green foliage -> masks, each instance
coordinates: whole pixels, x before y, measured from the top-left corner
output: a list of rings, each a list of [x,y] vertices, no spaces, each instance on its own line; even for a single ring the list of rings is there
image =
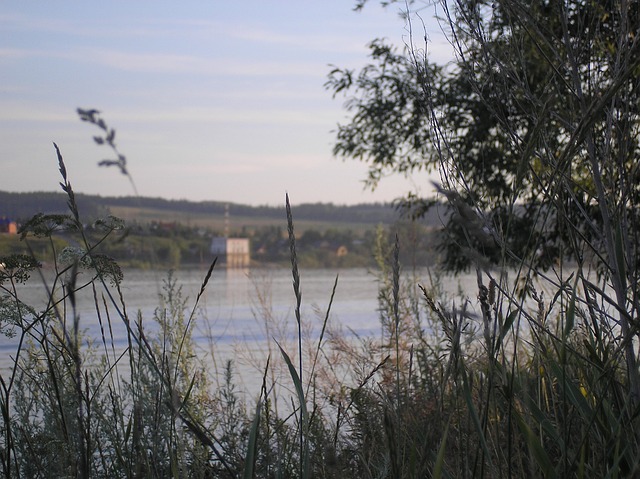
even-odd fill
[[[560,2],[506,0],[494,2],[482,1],[440,2],[456,57],[446,68],[430,62],[422,45],[408,44],[407,51],[399,52],[381,39],[370,43],[370,63],[358,72],[334,67],[325,86],[335,94],[346,94],[345,108],[352,113],[350,121],[337,127],[334,153],[341,157],[363,161],[369,164],[368,184],[373,187],[387,174],[413,175],[420,171],[439,173],[442,188],[438,193],[449,201],[450,211],[442,216],[447,232],[440,243],[447,267],[458,272],[477,263],[479,255],[493,265],[505,259],[514,265],[523,260],[546,270],[560,259],[582,260],[602,253],[603,230],[608,230],[607,221],[627,223],[629,236],[637,238],[638,171],[639,136],[637,105],[638,101],[638,43],[629,41],[638,29],[638,2]],[[397,203],[413,217],[424,215],[436,202],[411,195]],[[637,253],[627,260],[637,264]],[[478,228],[468,228],[469,222],[477,223]]]
[[[293,225],[293,208],[287,205],[296,314],[297,348],[280,347],[281,375],[274,358],[267,358],[260,395],[251,418],[235,383],[234,362],[226,361],[220,382],[212,370],[213,358],[201,355],[192,337],[199,316],[198,302],[215,267],[212,263],[192,309],[171,272],[165,280],[153,318],[129,317],[121,288],[124,279],[116,263],[96,251],[110,241],[120,243],[121,222],[109,218],[100,223],[101,231],[74,230],[80,247],[57,250],[54,281],[43,284],[52,297],[45,307],[30,305],[15,286],[32,278],[40,265],[33,256],[3,256],[1,275],[3,332],[15,334],[19,341],[12,370],[0,373],[0,456],[5,476],[49,477],[361,477],[632,477],[640,471],[637,415],[629,385],[629,372],[612,316],[604,308],[605,295],[593,287],[586,270],[577,268],[552,291],[548,302],[541,291],[550,285],[530,275],[509,279],[510,271],[478,274],[478,294],[466,290],[454,298],[442,290],[435,275],[430,286],[417,287],[422,279],[403,270],[414,255],[402,253],[403,245],[412,245],[411,235],[377,230],[373,255],[377,262],[381,334],[374,338],[358,338],[340,331],[330,318],[333,295],[340,286],[337,279],[317,336],[306,334],[314,322],[302,315],[303,276],[296,256],[306,234],[296,241]],[[95,311],[101,322],[102,338],[87,338],[74,308],[76,291],[89,285],[95,290]],[[128,347],[120,352],[110,339],[111,321],[122,321],[128,328]],[[51,238],[64,233],[56,227],[43,228]],[[89,272],[87,282],[79,283],[78,269]],[[310,233],[305,241],[316,241],[323,235]]]
[[[25,283],[29,278],[32,272],[41,266],[37,260],[31,256],[23,254],[13,254],[15,255],[4,256],[0,256],[0,284],[9,281],[17,283]]]

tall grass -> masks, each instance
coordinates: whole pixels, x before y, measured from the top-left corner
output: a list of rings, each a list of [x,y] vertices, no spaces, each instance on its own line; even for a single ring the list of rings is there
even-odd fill
[[[189,306],[173,275],[168,274],[153,318],[129,310],[121,284],[126,280],[116,262],[95,252],[101,241],[117,241],[123,224],[113,217],[98,221],[105,234],[93,242],[84,234],[83,221],[60,151],[56,148],[63,188],[68,197],[69,215],[38,215],[21,228],[26,254],[0,258],[1,333],[18,337],[10,368],[0,374],[0,458],[5,477],[383,477],[633,477],[640,473],[639,421],[625,352],[628,345],[609,297],[611,287],[605,275],[599,282],[583,264],[548,278],[534,271],[478,270],[476,289],[457,293],[442,291],[437,275],[425,282],[405,273],[399,259],[403,244],[397,239],[388,243],[381,232],[375,254],[378,261],[380,336],[359,338],[333,322],[333,296],[340,287],[338,277],[327,295],[327,308],[316,317],[305,318],[301,309],[304,283],[297,261],[293,211],[288,198],[285,205],[291,251],[295,348],[281,341],[264,363],[260,393],[246,405],[235,383],[234,362],[227,362],[222,380],[213,377],[212,358],[199,355],[191,336],[196,322],[204,319],[198,305],[216,266],[213,260],[193,305]],[[29,247],[30,237],[45,237],[56,248],[55,236],[61,231],[73,236],[78,247],[54,252],[53,279],[47,278]],[[87,337],[75,303],[78,292],[91,290],[101,337]],[[19,284],[39,280],[48,297],[44,307],[21,295]],[[112,335],[115,320],[127,327],[127,347],[119,350]],[[275,321],[265,307],[261,320]],[[273,371],[283,365],[285,376]],[[272,323],[264,331],[278,331]]]

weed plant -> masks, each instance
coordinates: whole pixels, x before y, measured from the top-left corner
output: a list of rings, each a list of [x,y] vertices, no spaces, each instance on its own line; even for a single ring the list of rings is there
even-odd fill
[[[380,337],[357,337],[331,322],[333,296],[340,285],[338,276],[320,318],[305,318],[301,313],[305,278],[298,264],[292,208],[287,197],[286,208],[289,235],[296,335],[295,344],[271,342],[262,370],[260,393],[247,404],[235,383],[234,362],[225,363],[222,380],[214,377],[213,357],[199,355],[192,338],[195,322],[202,318],[198,305],[216,265],[213,261],[193,306],[189,306],[172,274],[168,275],[153,318],[129,310],[122,288],[123,274],[116,262],[95,252],[102,241],[116,241],[124,225],[115,217],[97,221],[104,236],[88,239],[60,151],[56,147],[63,188],[68,197],[69,215],[37,215],[20,230],[27,252],[0,257],[0,332],[17,337],[10,365],[0,376],[0,457],[4,477],[324,477],[328,478],[479,477],[637,477],[640,472],[638,403],[626,354],[637,340],[624,334],[619,322],[625,314],[633,319],[637,306],[637,284],[628,284],[624,311],[611,298],[611,271],[590,272],[590,265],[578,264],[545,277],[540,271],[477,268],[477,289],[454,296],[442,290],[436,276],[426,283],[402,271],[399,242],[386,244],[381,233],[375,253],[378,262]],[[101,331],[98,339],[86,335],[77,306],[77,293],[90,290]],[[55,258],[53,280],[46,279],[30,242],[47,240]],[[48,297],[44,307],[21,295],[19,284],[39,280]],[[118,349],[112,333],[115,320],[127,326],[127,347]],[[261,312],[265,332],[279,330],[265,300]],[[59,250],[55,237],[61,231],[74,236],[77,247]]]

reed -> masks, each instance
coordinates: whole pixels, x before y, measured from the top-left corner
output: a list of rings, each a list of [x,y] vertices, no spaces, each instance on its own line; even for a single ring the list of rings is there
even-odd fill
[[[404,273],[400,252],[406,247],[393,232],[379,231],[375,254],[378,264],[380,335],[360,338],[333,321],[333,299],[340,286],[337,275],[325,309],[312,318],[302,315],[302,276],[297,258],[294,212],[287,195],[285,206],[289,237],[293,291],[295,346],[287,344],[287,330],[269,308],[267,298],[257,293],[257,315],[273,346],[261,367],[262,383],[258,396],[246,404],[235,383],[234,361],[227,362],[220,378],[212,356],[199,354],[191,337],[196,323],[207,316],[199,304],[217,264],[213,260],[190,307],[172,273],[167,275],[155,314],[149,318],[127,308],[123,274],[116,262],[98,253],[100,243],[119,240],[124,224],[114,217],[98,221],[103,236],[88,238],[61,152],[55,147],[63,188],[68,197],[69,215],[37,215],[21,228],[26,253],[0,257],[0,333],[17,337],[11,368],[0,373],[0,457],[4,477],[394,477],[635,477],[640,470],[639,418],[633,378],[626,355],[629,344],[620,322],[623,314],[609,295],[615,288],[606,269],[595,275],[586,263],[560,269],[554,274],[533,270],[523,261],[518,268],[477,268],[474,291],[442,291],[436,270],[423,279]],[[90,338],[83,330],[83,319],[76,309],[76,297],[83,289],[91,292],[100,328],[100,338]],[[48,240],[54,259],[52,277],[45,275],[30,244],[32,238]],[[44,306],[21,294],[20,284],[39,280],[47,299]],[[112,333],[116,320],[127,326],[127,347],[118,349]],[[78,247],[59,250],[58,234],[72,235]],[[626,302],[634,301],[634,286],[628,285]]]

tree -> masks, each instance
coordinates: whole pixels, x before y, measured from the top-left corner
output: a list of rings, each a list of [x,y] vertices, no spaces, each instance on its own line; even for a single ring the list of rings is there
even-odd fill
[[[373,188],[385,174],[413,174],[422,169],[440,175],[439,187],[433,198],[420,198],[410,195],[398,203],[410,214],[418,218],[438,200],[445,199],[449,207],[441,249],[445,251],[445,266],[456,271],[474,265],[479,271],[490,266],[515,266],[543,271],[572,259],[578,266],[577,275],[585,291],[596,292],[605,304],[616,312],[606,317],[621,328],[631,396],[636,405],[640,397],[640,384],[634,350],[640,306],[638,285],[640,266],[640,66],[640,9],[638,0],[562,0],[456,0],[438,2],[457,58],[448,66],[431,65],[428,56],[411,42],[401,53],[378,39],[371,44],[372,63],[359,72],[336,68],[331,73],[326,86],[335,93],[347,93],[346,108],[354,114],[348,124],[338,126],[335,154],[369,162],[369,183]],[[592,263],[596,265],[607,294],[581,272]]]
[[[413,44],[401,53],[379,39],[370,44],[372,63],[358,72],[336,68],[330,73],[327,88],[348,95],[346,108],[353,113],[350,123],[339,125],[334,150],[335,155],[369,162],[368,185],[374,188],[385,174],[413,174],[418,171],[439,172],[442,188],[457,205],[446,219],[448,235],[444,238],[445,264],[454,271],[468,267],[481,255],[493,264],[507,257],[547,268],[562,257],[583,256],[589,252],[574,246],[580,238],[597,244],[603,227],[614,220],[610,215],[633,215],[640,177],[636,159],[638,152],[638,77],[637,2],[461,1],[452,13],[447,2],[441,2],[458,58],[448,66],[433,65]],[[436,201],[410,195],[398,204],[414,217],[420,217]],[[607,196],[609,215],[597,207]],[[473,236],[462,229],[477,222]],[[566,230],[567,221],[576,227],[575,232]],[[629,218],[629,226],[636,224],[638,218]]]

